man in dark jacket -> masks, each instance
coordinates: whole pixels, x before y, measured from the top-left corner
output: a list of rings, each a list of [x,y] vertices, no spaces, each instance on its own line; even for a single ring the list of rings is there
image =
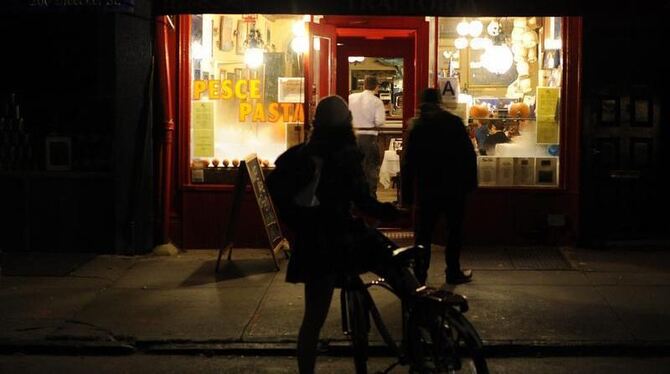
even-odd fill
[[[415,242],[424,246],[425,250],[423,261],[418,262],[416,272],[417,278],[425,283],[430,262],[430,253],[432,234],[439,217],[444,214],[447,220],[447,246],[445,254],[446,266],[446,282],[450,284],[466,283],[471,280],[472,274],[471,270],[462,270],[460,264],[460,256],[466,196],[477,187],[476,154],[461,119],[441,108],[441,95],[438,89],[426,89],[422,94],[419,118],[414,118],[405,146],[405,151],[401,167],[403,203],[409,205],[416,204]]]

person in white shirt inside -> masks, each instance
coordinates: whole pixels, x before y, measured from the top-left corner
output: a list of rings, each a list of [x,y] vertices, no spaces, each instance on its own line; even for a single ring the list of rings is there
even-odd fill
[[[358,145],[364,155],[363,166],[372,196],[376,198],[376,192],[379,179],[381,160],[377,143],[378,128],[384,124],[385,120],[385,109],[382,100],[375,95],[378,88],[378,83],[375,76],[366,77],[364,85],[365,90],[361,92],[349,95],[348,101],[349,107],[353,117],[353,123]]]

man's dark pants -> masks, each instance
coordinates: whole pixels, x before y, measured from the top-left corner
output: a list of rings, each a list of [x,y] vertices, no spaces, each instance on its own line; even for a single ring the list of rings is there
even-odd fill
[[[465,196],[462,197],[452,197],[442,201],[426,202],[420,204],[417,208],[415,230],[415,243],[424,246],[423,254],[417,262],[416,273],[418,280],[424,284],[427,278],[428,268],[430,264],[432,235],[441,215],[446,215],[446,247],[445,251],[446,271],[447,275],[458,275],[461,269],[460,262],[460,257],[463,239],[463,226],[465,210]]]
[[[370,188],[371,195],[376,198],[377,186],[379,182],[379,176],[381,161],[377,140],[377,135],[363,134],[357,134],[356,136],[359,149],[360,149],[364,156],[363,163],[363,169]]]

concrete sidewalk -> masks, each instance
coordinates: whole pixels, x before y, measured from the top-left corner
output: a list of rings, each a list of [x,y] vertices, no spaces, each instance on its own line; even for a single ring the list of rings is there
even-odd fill
[[[119,353],[144,352],[201,353],[205,352],[269,354],[292,354],[303,309],[302,285],[284,283],[285,260],[277,273],[266,249],[235,249],[232,263],[224,262],[220,274],[215,274],[216,251],[207,250],[191,251],[172,257],[140,256],[97,256],[61,276],[8,276],[6,270],[0,281],[0,351],[36,353]],[[491,355],[519,355],[539,353],[574,354],[667,354],[670,350],[670,250],[654,250],[547,248],[467,248],[463,256],[464,266],[474,269],[474,282],[453,288],[470,299],[468,317],[479,331]],[[344,352],[348,344],[340,328],[339,292],[336,292],[322,337],[331,353]],[[385,321],[395,337],[399,337],[399,302],[388,291],[375,289],[372,293]],[[443,285],[442,249],[435,246],[429,283],[436,286]],[[383,353],[381,340],[374,330],[371,343]],[[47,264],[54,255],[36,257]]]

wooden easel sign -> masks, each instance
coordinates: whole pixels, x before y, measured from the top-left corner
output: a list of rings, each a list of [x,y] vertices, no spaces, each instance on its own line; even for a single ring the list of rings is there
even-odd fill
[[[277,255],[281,250],[288,251],[289,246],[281,231],[274,206],[268,192],[265,182],[261,166],[256,154],[250,154],[245,160],[240,163],[234,191],[232,207],[224,236],[223,245],[219,250],[215,272],[218,272],[223,251],[228,250],[227,261],[231,260],[237,223],[239,219],[240,209],[241,204],[248,181],[253,189],[255,198],[260,211],[268,241],[269,247],[276,269],[279,270]]]

